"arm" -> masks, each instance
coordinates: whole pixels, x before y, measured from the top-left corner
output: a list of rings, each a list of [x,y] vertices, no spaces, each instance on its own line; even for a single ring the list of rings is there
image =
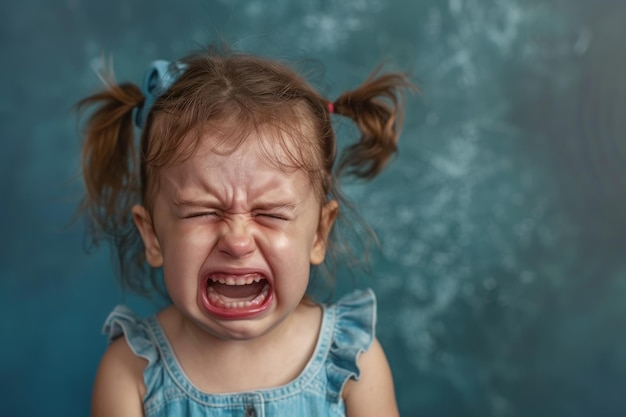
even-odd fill
[[[344,387],[343,396],[346,408],[346,416],[351,417],[398,417],[399,413],[396,402],[391,372],[386,357],[380,344],[376,338],[370,349],[359,356],[358,363],[361,373],[359,381],[349,380]]]
[[[145,360],[134,355],[123,336],[111,344],[105,353],[102,359],[96,375],[92,397],[91,412],[92,417],[109,417],[113,416],[126,417],[143,417],[142,401],[145,391],[143,380],[143,371],[146,364]]]

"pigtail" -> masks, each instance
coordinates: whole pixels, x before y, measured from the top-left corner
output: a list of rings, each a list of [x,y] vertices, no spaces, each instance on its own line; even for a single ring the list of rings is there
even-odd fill
[[[95,244],[101,237],[112,238],[117,245],[129,237],[129,226],[132,226],[131,211],[132,205],[139,201],[140,186],[138,172],[138,162],[136,158],[133,118],[133,110],[145,100],[141,91],[136,85],[128,83],[118,85],[111,79],[106,79],[107,89],[88,97],[78,103],[77,108],[81,113],[88,108],[95,107],[86,124],[82,157],[82,168],[86,192],[81,208],[90,220],[91,231]]]
[[[391,73],[378,76],[376,70],[361,86],[354,90],[343,93],[332,105],[333,112],[348,117],[355,122],[361,133],[361,137],[358,142],[347,147],[340,158],[337,171],[339,175],[343,173],[370,180],[380,172],[397,149],[397,142],[403,120],[405,96],[405,90],[416,90],[415,86],[411,83],[406,75],[401,73]]]

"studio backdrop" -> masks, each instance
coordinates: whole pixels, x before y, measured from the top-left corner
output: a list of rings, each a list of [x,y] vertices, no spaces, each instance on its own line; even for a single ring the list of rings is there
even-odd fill
[[[109,59],[119,80],[139,83],[147,64],[156,59],[174,59],[214,42],[227,41],[233,49],[307,63],[314,85],[330,99],[362,82],[380,62],[389,70],[407,70],[423,92],[410,96],[398,154],[390,168],[370,184],[346,183],[343,187],[380,239],[380,249],[372,252],[369,273],[338,271],[336,297],[355,287],[373,287],[379,302],[378,336],[386,350],[394,376],[402,416],[491,417],[626,416],[626,52],[626,2],[606,0],[177,0],[12,0],[0,4],[0,366],[0,416],[87,416],[94,373],[107,343],[100,330],[109,311],[120,302],[148,315],[158,305],[120,291],[106,246],[87,253],[83,221],[73,217],[81,196],[79,127],[73,104],[102,87],[96,74]],[[350,136],[350,127],[337,119],[339,141]]]

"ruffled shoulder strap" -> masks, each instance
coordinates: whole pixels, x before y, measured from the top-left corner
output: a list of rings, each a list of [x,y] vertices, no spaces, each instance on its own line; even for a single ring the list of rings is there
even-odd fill
[[[376,313],[376,301],[374,292],[370,289],[351,292],[329,307],[329,313],[334,313],[335,323],[327,367],[328,380],[330,394],[338,401],[345,383],[350,379],[358,380],[361,374],[357,364],[358,356],[369,349],[375,337]]]
[[[144,380],[146,384],[146,388],[149,393],[153,385],[155,374],[154,368],[159,358],[159,351],[152,337],[149,326],[148,319],[144,319],[139,317],[131,310],[125,306],[119,305],[110,313],[105,322],[102,332],[107,336],[110,343],[124,335],[129,346],[135,355],[146,359],[148,363],[144,371]]]

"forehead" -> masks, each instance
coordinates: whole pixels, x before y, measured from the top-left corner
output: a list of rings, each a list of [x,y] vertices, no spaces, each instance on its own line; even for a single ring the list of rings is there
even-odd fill
[[[196,144],[193,156],[205,158],[211,155],[241,157],[254,153],[268,165],[287,173],[297,170],[302,170],[309,174],[320,169],[320,148],[313,128],[305,117],[291,122],[269,122],[258,124],[247,123],[243,120],[232,120],[218,124],[212,123],[205,126],[197,132]]]
[[[266,165],[285,173],[300,171],[312,186],[320,202],[325,199],[324,178],[330,174],[325,171],[324,157],[320,138],[309,110],[301,105],[295,105],[288,109],[273,109],[272,115],[265,117],[236,108],[230,107],[231,111],[220,116],[204,118],[203,122],[195,123],[196,127],[176,123],[177,117],[163,115],[157,119],[145,143],[148,144],[145,182],[146,186],[145,200],[149,206],[151,198],[158,191],[164,174],[173,172],[174,168],[183,166],[190,167],[201,162],[209,156],[235,156],[240,148],[250,147],[247,150],[255,150]]]
[[[251,131],[245,137],[229,138],[205,130],[197,139],[195,150],[181,162],[164,169],[161,173],[162,181],[178,187],[212,183],[227,184],[243,188],[253,186],[275,186],[294,180],[299,182],[298,188],[309,188],[312,184],[310,173],[304,166],[307,158],[303,155],[296,139],[282,135],[278,136],[270,131]]]

